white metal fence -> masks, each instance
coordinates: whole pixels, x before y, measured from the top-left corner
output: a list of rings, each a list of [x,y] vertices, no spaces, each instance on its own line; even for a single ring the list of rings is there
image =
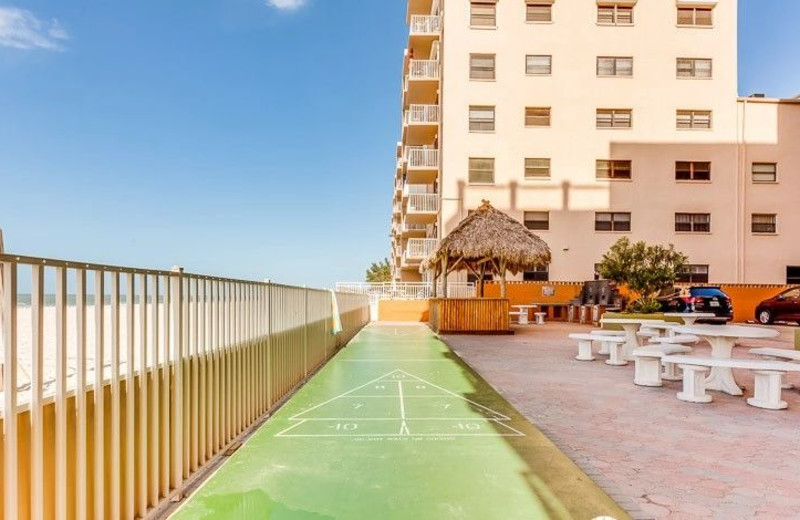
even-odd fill
[[[434,193],[419,193],[413,194],[413,193],[408,196],[407,210],[410,213],[438,213],[438,207],[439,195]]]
[[[409,79],[414,80],[438,80],[440,76],[440,68],[438,59],[424,60],[412,59],[409,63]]]
[[[420,168],[437,169],[439,165],[439,149],[418,147],[406,147],[406,154],[407,166],[410,168]]]
[[[441,17],[437,15],[412,15],[410,22],[410,35],[434,35],[439,33],[441,25]]]
[[[2,438],[2,518],[6,520],[51,518],[106,519],[142,517],[180,493],[189,478],[243,434],[369,321],[369,299],[363,295],[328,291],[167,271],[117,267],[2,254],[0,249],[3,381]],[[21,294],[20,287],[30,285],[30,296]],[[54,289],[54,298],[44,289]]]
[[[426,105],[412,104],[406,112],[406,124],[438,124],[440,111],[438,105]]]
[[[388,300],[422,300],[434,298],[433,284],[426,282],[391,282],[381,283],[355,282],[353,283],[337,283],[336,290],[340,293],[347,293],[369,295],[371,301]],[[473,282],[448,282],[448,298],[476,298],[476,288]],[[441,297],[443,293],[441,282],[437,288],[436,294]]]

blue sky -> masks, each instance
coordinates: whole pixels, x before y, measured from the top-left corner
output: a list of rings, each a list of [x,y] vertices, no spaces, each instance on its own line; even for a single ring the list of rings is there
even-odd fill
[[[405,0],[139,0],[135,2],[33,0],[10,3],[0,0],[0,226],[4,231],[7,250],[19,253],[157,268],[183,264],[189,271],[328,287],[338,280],[360,280],[368,263],[387,255],[395,140],[399,134],[400,62],[406,39]],[[800,2],[784,0],[741,0],[740,55],[740,92],[787,96],[800,93]]]

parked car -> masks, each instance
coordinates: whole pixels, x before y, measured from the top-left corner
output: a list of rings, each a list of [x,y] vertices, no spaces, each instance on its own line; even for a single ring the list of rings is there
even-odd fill
[[[733,307],[730,297],[718,287],[704,286],[700,287],[691,287],[683,292],[678,291],[668,296],[660,298],[663,312],[694,312],[713,313],[716,317],[699,320],[697,322],[716,323],[724,323],[733,319]]]
[[[764,324],[771,324],[775,321],[794,321],[800,324],[800,287],[794,287],[780,293],[772,298],[762,301],[756,308],[755,317],[758,322]]]

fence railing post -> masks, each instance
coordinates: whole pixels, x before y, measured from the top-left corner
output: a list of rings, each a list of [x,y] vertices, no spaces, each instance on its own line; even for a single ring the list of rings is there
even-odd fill
[[[16,264],[9,262],[3,262],[0,271],[0,310],[4,347],[3,372],[4,404],[3,438],[4,442],[3,458],[4,462],[4,518],[9,519],[18,518],[18,459],[17,430],[18,416],[16,412],[17,406],[17,383],[16,378],[17,340],[16,335],[17,301],[17,273]],[[0,231],[0,255],[3,251],[2,231]]]
[[[171,487],[176,490],[180,490],[183,482],[183,383],[182,375],[183,355],[183,342],[182,338],[183,326],[183,268],[174,266],[169,280],[170,294],[170,340],[172,353],[171,357],[173,374],[173,380],[172,389],[173,393],[172,404],[171,430],[173,435],[172,443],[171,478]]]

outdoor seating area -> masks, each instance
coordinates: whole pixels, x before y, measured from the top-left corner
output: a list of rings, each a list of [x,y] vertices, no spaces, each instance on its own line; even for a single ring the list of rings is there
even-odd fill
[[[559,447],[635,518],[650,519],[682,518],[695,520],[710,519],[795,518],[800,508],[800,483],[796,471],[800,448],[800,431],[797,427],[800,410],[800,391],[783,389],[781,398],[789,407],[782,413],[746,405],[759,392],[759,374],[746,364],[763,361],[762,355],[771,355],[784,361],[800,355],[793,347],[795,327],[776,327],[756,330],[778,330],[780,335],[745,339],[732,352],[732,373],[744,396],[705,389],[713,399],[709,404],[690,404],[675,397],[684,390],[683,377],[687,357],[693,361],[713,358],[711,344],[697,333],[698,343],[644,342],[626,366],[608,366],[611,355],[602,353],[610,338],[625,338],[622,332],[557,321],[544,327],[514,326],[516,335],[488,339],[480,336],[444,336],[448,345],[539,426]],[[592,361],[576,361],[576,345],[590,341]],[[796,384],[800,379],[798,372],[790,371],[783,377]],[[704,380],[712,368],[699,366]],[[645,367],[635,366],[644,358]],[[677,371],[677,380],[669,374]]]
[[[577,342],[578,354],[575,359],[579,361],[595,361],[594,344],[600,345],[597,355],[608,355],[605,364],[613,366],[625,366],[632,360],[635,365],[633,384],[646,387],[661,387],[665,379],[669,381],[682,381],[682,389],[675,395],[679,400],[692,403],[711,403],[714,398],[707,390],[715,390],[734,396],[743,396],[742,387],[735,381],[733,369],[751,371],[755,382],[753,395],[745,402],[754,407],[775,410],[785,409],[789,405],[781,397],[782,390],[792,388],[784,379],[787,374],[800,372],[800,352],[770,348],[750,349],[751,358],[733,358],[733,348],[748,348],[748,341],[778,337],[779,332],[771,328],[734,325],[694,325],[695,316],[683,315],[684,325],[642,318],[610,318],[601,320],[602,326],[617,326],[623,329],[610,336],[604,329],[583,333],[572,333],[567,336]],[[702,342],[711,347],[710,357],[693,355],[694,347]]]

